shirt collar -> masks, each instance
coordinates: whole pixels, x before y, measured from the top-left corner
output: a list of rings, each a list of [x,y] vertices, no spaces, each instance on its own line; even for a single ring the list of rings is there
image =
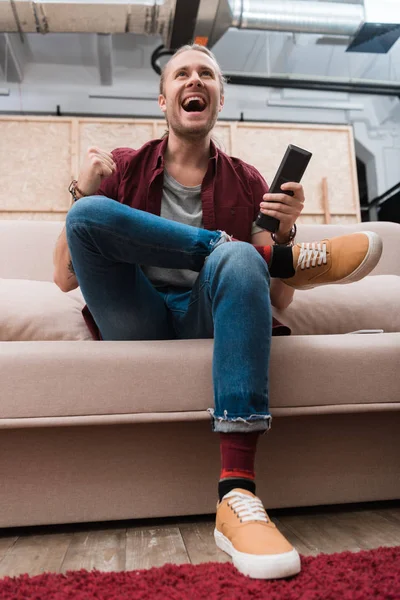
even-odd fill
[[[168,135],[166,135],[157,146],[157,150],[155,154],[154,161],[152,167],[153,171],[161,167],[164,168],[164,154],[167,146],[168,140]]]
[[[163,138],[158,146],[157,150],[155,154],[155,158],[152,166],[152,170],[155,170],[159,168],[164,168],[164,154],[166,150],[168,141],[168,135]],[[218,156],[218,150],[215,144],[211,138],[210,143],[210,156],[209,161],[212,161],[216,163]]]

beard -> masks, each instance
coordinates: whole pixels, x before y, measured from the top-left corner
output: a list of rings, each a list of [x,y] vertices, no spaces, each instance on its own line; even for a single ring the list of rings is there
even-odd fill
[[[200,122],[196,122],[185,124],[179,117],[179,115],[175,109],[166,112],[165,117],[168,128],[173,131],[176,136],[182,139],[189,139],[193,140],[202,139],[206,137],[214,127],[218,117],[218,107],[215,107],[209,118]],[[169,116],[168,116],[167,112],[170,112]],[[209,111],[209,108],[204,109]]]

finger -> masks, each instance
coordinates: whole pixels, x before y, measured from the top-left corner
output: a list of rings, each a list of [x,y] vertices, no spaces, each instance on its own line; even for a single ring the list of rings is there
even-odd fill
[[[103,165],[104,165],[112,171],[110,172],[115,172],[116,168],[117,168],[116,164],[113,159],[109,159],[108,157],[101,156],[100,159]]]
[[[287,182],[283,184],[282,185],[280,189],[294,192],[294,195],[304,200],[304,190],[302,185],[298,183],[294,182]]]
[[[277,202],[291,206],[294,205],[298,205],[299,203],[303,203],[303,200],[304,201],[302,197],[297,197],[296,195],[292,196],[288,196],[287,194],[265,194],[262,198],[266,201],[273,202]]]
[[[298,190],[302,190],[303,186],[299,183],[295,182],[287,182],[281,185],[281,189],[286,189],[296,191]]]
[[[279,214],[282,215],[289,215],[295,217],[299,215],[300,211],[290,206],[285,205],[280,203],[263,203],[260,206],[260,211],[271,216],[275,216]]]
[[[106,163],[110,165],[110,167],[115,167],[116,169],[116,164],[112,155],[112,154],[102,150],[98,149],[98,154],[103,158]]]
[[[293,196],[279,192],[281,193],[271,194],[264,194],[263,199],[266,200],[270,200],[273,202],[283,202],[286,204],[287,202],[291,202],[291,198],[293,198],[297,195],[295,193]]]
[[[109,176],[115,171],[116,167],[112,164],[110,160],[103,157],[104,156],[97,155],[93,160],[91,164],[95,168],[95,172],[104,176]]]
[[[289,205],[292,201],[293,196],[289,196],[286,194],[279,193],[276,193],[272,194],[265,194],[263,197],[264,200],[268,202],[281,202],[286,204],[287,202]]]
[[[97,156],[96,161],[99,166],[101,171],[104,175],[107,174],[107,177],[108,176],[115,172],[115,171],[117,167],[116,166],[110,159],[103,156]]]

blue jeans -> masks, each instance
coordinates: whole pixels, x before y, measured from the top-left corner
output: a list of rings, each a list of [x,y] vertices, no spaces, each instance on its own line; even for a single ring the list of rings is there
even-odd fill
[[[270,278],[267,264],[251,244],[244,242],[225,242],[223,232],[205,230],[166,219],[122,204],[102,196],[83,197],[71,207],[66,219],[66,234],[74,270],[83,296],[104,340],[148,340],[214,338],[212,374],[214,393],[214,409],[209,409],[213,432],[268,431],[272,422],[268,408],[268,374],[272,327],[272,314],[270,300]],[[143,273],[141,265],[194,270],[200,274],[192,288],[156,288]]]

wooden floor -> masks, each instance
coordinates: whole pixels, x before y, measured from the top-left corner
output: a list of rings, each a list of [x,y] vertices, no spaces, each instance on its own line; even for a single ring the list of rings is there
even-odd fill
[[[215,515],[207,516],[99,523],[93,523],[40,527],[4,529],[0,530],[0,577],[24,574],[35,575],[47,572],[64,573],[69,570],[88,569],[96,568],[101,571],[126,571],[160,566],[168,562],[176,564],[190,563],[195,564],[211,561],[225,562],[231,559],[215,546],[213,535]],[[268,510],[271,518],[283,533],[302,555],[371,549],[381,546],[400,546],[400,501],[391,502],[297,509]]]

